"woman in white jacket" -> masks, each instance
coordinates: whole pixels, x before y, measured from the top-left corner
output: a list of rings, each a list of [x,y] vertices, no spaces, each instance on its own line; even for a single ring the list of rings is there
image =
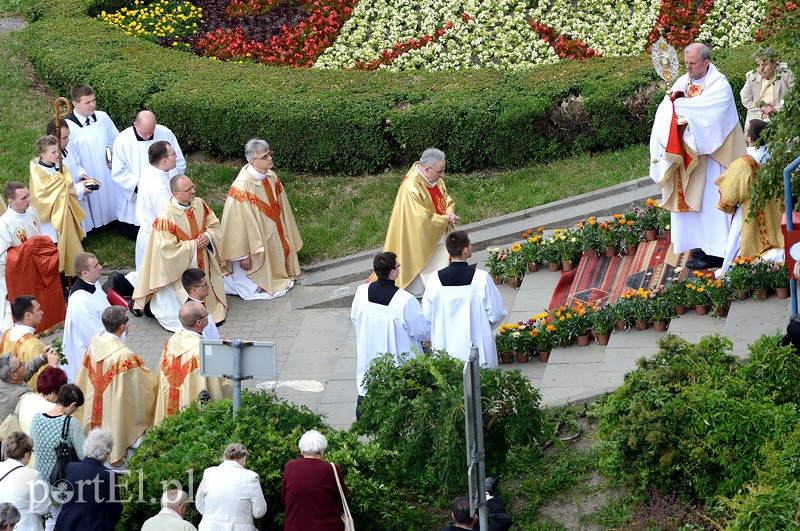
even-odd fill
[[[12,432],[5,441],[7,459],[0,463],[0,502],[10,502],[20,511],[21,519],[14,529],[18,531],[43,531],[43,524],[42,515],[47,514],[51,507],[49,486],[42,481],[38,471],[27,466],[32,457],[33,445],[32,438],[21,432]]]
[[[196,508],[203,516],[198,528],[199,531],[252,531],[256,529],[252,519],[262,517],[266,512],[267,506],[260,483],[258,474],[245,468],[246,461],[249,456],[247,448],[241,443],[231,443],[226,447],[222,462],[219,466],[206,468],[195,498]]]

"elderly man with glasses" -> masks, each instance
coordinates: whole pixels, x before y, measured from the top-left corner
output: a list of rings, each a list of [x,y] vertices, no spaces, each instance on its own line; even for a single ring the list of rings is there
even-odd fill
[[[164,418],[177,412],[197,399],[202,390],[207,391],[212,402],[232,397],[232,386],[230,381],[222,378],[206,378],[201,375],[199,369],[199,347],[203,330],[208,323],[209,312],[201,302],[189,301],[180,308],[179,315],[182,329],[174,333],[166,343],[157,368],[158,387],[154,420],[156,426]]]
[[[419,161],[414,163],[401,182],[392,211],[383,250],[395,253],[403,266],[396,281],[398,287],[407,290],[417,297],[422,297],[428,276],[448,264],[448,255],[444,245],[444,237],[460,219],[454,212],[455,203],[448,193],[442,178],[445,173],[446,162],[444,153],[436,148],[428,148],[422,154]]]
[[[12,354],[0,355],[0,424],[10,414],[14,413],[18,401],[23,395],[33,392],[26,383],[43,365],[58,366],[59,356],[48,346],[42,353],[31,360],[26,364]]]
[[[282,296],[292,288],[300,272],[297,253],[304,245],[282,183],[273,170],[272,153],[266,141],[252,138],[245,146],[245,156],[248,162],[242,169],[232,184],[225,203],[222,221],[223,230],[221,255],[230,274],[224,278],[226,294],[237,295],[245,300],[267,300]]]

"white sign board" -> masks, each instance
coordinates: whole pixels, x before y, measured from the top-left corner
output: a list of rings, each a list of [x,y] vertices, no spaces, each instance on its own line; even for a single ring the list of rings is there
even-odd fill
[[[264,380],[277,380],[277,346],[275,342],[267,341],[253,341],[244,343],[241,366],[241,378],[252,378]],[[200,343],[200,373],[205,377],[226,377],[231,378],[234,373],[234,350],[231,345],[227,345],[221,340],[211,340],[203,339]]]

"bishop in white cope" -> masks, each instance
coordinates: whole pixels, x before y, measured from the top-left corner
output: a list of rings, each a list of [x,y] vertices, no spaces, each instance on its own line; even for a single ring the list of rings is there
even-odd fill
[[[487,272],[471,268],[466,262],[472,255],[472,245],[465,231],[456,231],[447,235],[445,244],[452,261],[449,266],[430,275],[422,301],[423,312],[431,327],[431,348],[446,350],[451,356],[467,361],[473,344],[478,348],[481,366],[492,367],[497,366],[497,356],[493,332],[508,315],[499,292]]]
[[[86,214],[91,220],[91,227],[101,227],[117,219],[116,210],[118,199],[115,187],[111,179],[111,166],[107,156],[111,149],[119,132],[112,120],[105,112],[96,110],[96,101],[92,88],[84,83],[74,86],[71,92],[73,112],[67,115],[65,120],[70,129],[70,150],[75,156],[76,168],[67,167],[70,171],[75,170],[73,176],[80,180],[91,178],[97,180],[101,186],[98,192],[86,198]]]
[[[119,221],[131,225],[138,225],[136,211],[137,195],[139,184],[144,172],[150,165],[148,150],[151,145],[157,141],[162,140],[167,141],[176,153],[175,167],[169,171],[169,177],[184,173],[186,168],[186,162],[176,138],[172,131],[163,125],[157,124],[155,115],[150,111],[145,110],[138,113],[133,125],[120,133],[114,143],[113,154],[112,172],[111,176],[116,185],[119,194],[116,213]]]
[[[355,295],[351,309],[351,319],[356,329],[357,349],[356,384],[359,397],[365,396],[367,390],[364,384],[364,376],[372,360],[384,353],[394,354],[397,363],[399,354],[406,353],[412,356],[422,351],[422,342],[430,339],[430,327],[416,298],[408,292],[397,287],[395,283],[401,265],[394,252],[382,252],[374,257],[373,268],[378,280],[359,286]]]
[[[75,257],[75,270],[77,279],[73,284],[68,301],[63,340],[64,354],[69,364],[62,366],[71,381],[74,381],[92,337],[105,331],[102,321],[102,313],[110,305],[99,281],[102,267],[92,253],[81,253]]]

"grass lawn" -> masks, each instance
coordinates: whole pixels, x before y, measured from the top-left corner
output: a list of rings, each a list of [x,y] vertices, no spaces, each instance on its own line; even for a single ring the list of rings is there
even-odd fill
[[[357,176],[321,175],[281,171],[280,153],[275,153],[276,171],[283,182],[296,216],[305,245],[300,254],[300,261],[306,264],[381,246],[398,185],[407,168],[394,168],[375,175]],[[570,158],[513,170],[489,170],[467,174],[450,174],[445,177],[449,192],[455,199],[457,212],[465,223],[520,210],[641,177],[647,174],[649,157],[645,146],[634,146],[614,152],[576,155]],[[42,85],[25,59],[25,52],[16,33],[0,34],[0,68],[7,74],[0,79],[0,106],[13,112],[0,113],[0,185],[12,180],[28,181],[28,162],[35,154],[34,143],[52,117],[53,94]],[[187,173],[198,185],[198,196],[204,198],[220,216],[228,187],[245,161],[211,159],[198,153],[187,155],[188,163]],[[117,236],[114,227],[90,232],[83,247],[97,255],[106,268],[128,268],[133,266],[134,243]],[[98,108],[103,109],[103,94],[97,94]],[[0,2],[0,11],[9,11]],[[117,124],[121,131],[128,124]]]

